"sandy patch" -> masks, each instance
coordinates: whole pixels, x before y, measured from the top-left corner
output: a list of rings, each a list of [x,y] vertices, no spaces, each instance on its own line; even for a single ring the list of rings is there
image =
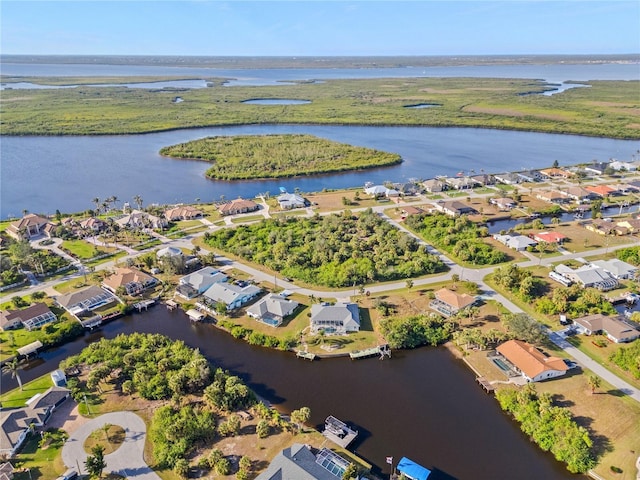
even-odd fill
[[[79,414],[78,405],[72,398],[70,398],[55,410],[47,423],[47,428],[56,428],[61,429],[70,434],[82,425],[91,420]]]

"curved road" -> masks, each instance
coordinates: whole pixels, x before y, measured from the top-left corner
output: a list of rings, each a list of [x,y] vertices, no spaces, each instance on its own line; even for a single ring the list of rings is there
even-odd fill
[[[122,411],[104,414],[85,423],[72,433],[62,448],[62,458],[65,465],[71,468],[80,468],[83,475],[87,473],[84,465],[87,455],[84,449],[84,443],[90,434],[104,425],[109,424],[121,426],[125,431],[125,439],[122,445],[114,452],[105,456],[106,465],[105,472],[117,473],[127,478],[134,478],[138,480],[160,480],[160,478],[144,461],[144,448],[146,433],[146,426],[143,420],[135,413]]]

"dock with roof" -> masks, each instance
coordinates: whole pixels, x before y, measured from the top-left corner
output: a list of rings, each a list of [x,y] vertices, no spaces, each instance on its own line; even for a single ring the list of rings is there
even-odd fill
[[[326,438],[330,440],[344,448],[345,448],[358,436],[358,431],[352,429],[348,425],[336,418],[330,415],[325,419],[325,427],[323,434]]]

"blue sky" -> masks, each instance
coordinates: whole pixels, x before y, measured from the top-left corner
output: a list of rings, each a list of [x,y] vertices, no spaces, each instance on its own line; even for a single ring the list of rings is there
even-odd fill
[[[640,2],[619,0],[593,1],[512,0],[499,2],[479,1],[283,1],[151,1],[57,1],[1,0],[0,5],[0,52],[7,54],[213,55],[275,55],[290,56],[321,55],[476,55],[503,54],[595,54],[640,53]]]

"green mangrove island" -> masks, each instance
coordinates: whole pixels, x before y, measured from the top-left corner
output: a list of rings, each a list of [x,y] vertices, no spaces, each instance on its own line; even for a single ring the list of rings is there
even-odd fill
[[[3,90],[0,105],[0,125],[3,135],[84,135],[145,133],[176,129],[245,124],[415,125],[420,126],[490,128],[633,139],[640,139],[640,81],[581,81],[590,88],[575,88],[550,96],[540,94],[552,88],[542,80],[530,79],[447,78],[387,78],[381,79],[329,80],[323,83],[299,83],[294,85],[213,87],[196,89],[131,89],[124,86],[20,90]],[[242,102],[257,98],[264,99],[285,98],[312,102],[299,105],[257,105]],[[438,108],[406,108],[420,104],[437,104]],[[133,77],[125,79],[127,84],[140,81]],[[30,77],[21,77],[21,81],[30,82]],[[183,101],[175,102],[177,94]]]
[[[399,155],[367,148],[338,143],[310,135],[285,134],[275,135],[229,136],[210,137],[162,148],[159,154],[176,158],[203,160],[214,163],[206,172],[206,177],[224,180],[238,180],[289,177],[295,176],[339,172],[394,165],[402,161]]]

